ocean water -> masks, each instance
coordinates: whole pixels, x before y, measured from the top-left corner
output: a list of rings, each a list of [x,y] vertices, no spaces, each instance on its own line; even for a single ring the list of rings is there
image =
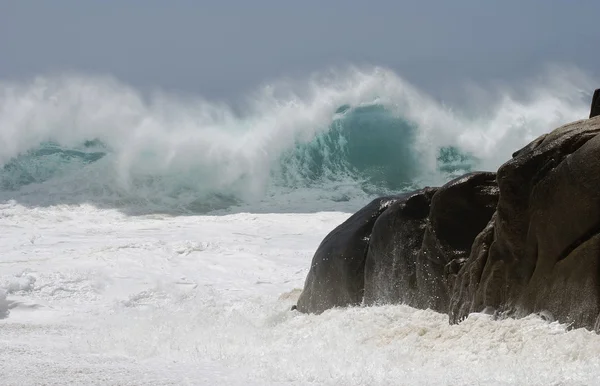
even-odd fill
[[[572,330],[534,315],[521,320],[494,321],[475,313],[459,326],[449,326],[446,316],[401,305],[330,310],[321,315],[303,315],[290,310],[300,292],[315,249],[326,234],[374,196],[439,184],[469,170],[495,170],[518,148],[561,124],[587,117],[592,81],[578,71],[556,69],[516,88],[503,87],[484,92],[473,88],[467,102],[455,106],[438,101],[385,68],[325,72],[294,82],[274,81],[230,104],[201,98],[156,92],[146,95],[110,76],[70,75],[0,82],[0,378],[2,384],[224,384],[327,384],[366,385],[409,384],[540,384],[593,384],[600,375],[600,338],[586,330]]]

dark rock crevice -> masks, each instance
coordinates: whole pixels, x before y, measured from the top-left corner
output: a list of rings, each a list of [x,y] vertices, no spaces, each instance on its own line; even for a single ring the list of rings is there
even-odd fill
[[[600,234],[600,218],[599,221],[595,223],[592,227],[581,236],[565,248],[559,255],[557,259],[557,263],[565,259],[576,249],[594,237]]]

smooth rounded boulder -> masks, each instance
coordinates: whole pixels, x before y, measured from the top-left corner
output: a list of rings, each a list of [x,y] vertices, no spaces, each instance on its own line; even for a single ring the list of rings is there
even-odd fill
[[[364,287],[364,265],[372,228],[376,220],[388,207],[403,196],[403,195],[377,198],[357,212],[327,235],[321,243],[314,254],[309,272],[305,281],[304,288],[298,300],[296,309],[301,312],[308,313],[321,313],[329,308],[356,305],[362,302]]]
[[[364,301],[365,305],[400,303],[411,303],[416,287],[416,278],[417,262],[423,240],[432,199],[437,189],[431,188],[409,194],[406,199],[395,201],[375,222],[371,236],[365,264],[365,284]]]

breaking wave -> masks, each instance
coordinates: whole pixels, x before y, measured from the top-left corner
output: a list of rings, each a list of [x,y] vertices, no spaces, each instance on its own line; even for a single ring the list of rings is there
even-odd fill
[[[14,200],[29,205],[92,203],[96,205],[182,212],[201,212],[238,205],[265,202],[288,194],[287,206],[303,197],[304,203],[316,199],[334,202],[366,199],[373,195],[399,191],[427,184],[439,184],[456,174],[475,169],[484,170],[496,169],[515,150],[541,134],[561,124],[587,117],[591,81],[576,70],[553,70],[530,84],[525,92],[505,89],[478,95],[475,102],[456,109],[440,103],[417,89],[389,70],[377,68],[368,70],[350,70],[316,75],[302,82],[278,82],[265,86],[236,105],[160,93],[146,95],[111,78],[83,76],[38,77],[28,82],[0,82],[0,201]]]

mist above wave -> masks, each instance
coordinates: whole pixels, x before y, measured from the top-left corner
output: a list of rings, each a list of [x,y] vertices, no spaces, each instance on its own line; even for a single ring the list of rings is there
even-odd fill
[[[74,76],[39,77],[27,82],[0,82],[0,180],[1,198],[21,200],[33,205],[86,202],[115,206],[143,206],[162,209],[195,211],[271,199],[282,194],[316,193],[303,204],[310,205],[310,199],[342,201],[432,183],[441,183],[450,174],[470,169],[493,169],[508,158],[512,152],[537,136],[561,124],[587,116],[589,81],[580,72],[555,69],[534,82],[517,99],[516,92],[506,89],[488,93],[487,105],[480,99],[469,108],[460,110],[441,104],[408,83],[390,70],[375,68],[318,74],[302,82],[274,82],[247,96],[238,108],[204,99],[157,93],[146,95],[110,77]]]

